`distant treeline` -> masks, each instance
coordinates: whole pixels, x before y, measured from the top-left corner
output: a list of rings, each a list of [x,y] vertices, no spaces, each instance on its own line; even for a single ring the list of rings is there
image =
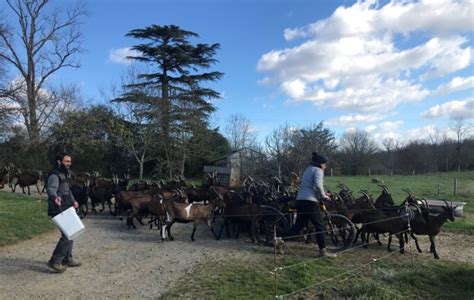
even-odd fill
[[[269,175],[288,176],[291,172],[302,173],[314,150],[327,155],[330,160],[330,171],[335,175],[417,174],[431,172],[474,170],[474,140],[471,136],[458,141],[446,138],[429,141],[415,141],[402,145],[392,140],[383,141],[383,149],[367,132],[358,130],[346,133],[338,141],[334,132],[321,123],[298,129],[285,126],[276,130],[267,137],[264,144],[233,145],[219,132],[218,128],[210,128],[203,125],[189,130],[186,139],[181,139],[177,136],[170,140],[169,148],[173,154],[166,157],[166,153],[161,146],[159,133],[150,132],[145,141],[139,133],[145,131],[148,124],[137,130],[136,141],[130,137],[130,130],[125,130],[128,123],[110,107],[104,106],[72,110],[66,113],[46,132],[40,142],[31,143],[26,132],[20,129],[14,130],[0,142],[0,167],[13,163],[19,168],[49,170],[54,162],[54,156],[61,151],[70,152],[74,158],[74,169],[78,171],[96,171],[106,176],[129,173],[133,177],[139,177],[141,172],[145,178],[158,178],[167,177],[171,173],[178,173],[190,177],[202,177],[203,165],[210,165],[229,154],[236,147],[249,147],[261,154],[258,160],[252,162],[254,175]],[[146,150],[146,160],[137,160],[138,147]]]

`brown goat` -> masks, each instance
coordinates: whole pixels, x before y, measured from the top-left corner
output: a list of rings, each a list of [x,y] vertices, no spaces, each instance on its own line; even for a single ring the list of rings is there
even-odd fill
[[[194,241],[194,236],[197,226],[197,224],[206,222],[211,231],[216,239],[219,239],[212,226],[214,214],[216,208],[222,208],[224,205],[222,196],[213,188],[211,188],[210,202],[207,204],[179,203],[169,200],[162,201],[166,212],[167,222],[164,226],[164,232],[167,231],[170,240],[174,240],[170,231],[172,226],[175,222],[182,223],[186,223],[193,222],[193,230],[191,236],[191,240]]]

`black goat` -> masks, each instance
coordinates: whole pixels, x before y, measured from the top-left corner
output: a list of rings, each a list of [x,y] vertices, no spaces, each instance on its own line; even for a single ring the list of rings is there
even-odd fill
[[[31,185],[35,185],[39,194],[41,195],[41,192],[38,184],[41,177],[42,177],[42,172],[40,171],[28,170],[16,170],[15,174],[12,177],[12,181],[14,177],[18,180],[12,185],[12,192],[15,192],[16,188],[18,184],[22,189],[23,194],[25,194],[25,187],[27,187],[28,193],[28,195],[31,195],[30,191],[30,187]]]
[[[445,201],[445,206],[442,207],[443,211],[437,214],[431,213],[429,205],[426,200],[422,200],[423,204],[425,204],[421,207],[422,213],[422,219],[415,218],[411,224],[411,236],[415,241],[418,252],[423,252],[419,246],[418,241],[415,235],[428,235],[430,242],[430,252],[433,253],[435,259],[439,259],[439,255],[437,254],[435,242],[435,238],[439,233],[443,225],[449,220],[454,221],[453,207],[448,205],[449,204]]]

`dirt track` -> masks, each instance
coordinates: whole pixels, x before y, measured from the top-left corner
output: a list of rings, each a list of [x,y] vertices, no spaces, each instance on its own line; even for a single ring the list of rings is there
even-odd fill
[[[87,230],[74,244],[74,256],[84,264],[78,268],[71,268],[61,274],[52,274],[46,264],[59,237],[59,232],[49,233],[15,245],[0,248],[0,282],[1,298],[29,298],[33,297],[44,298],[73,296],[81,298],[92,297],[123,298],[128,297],[139,298],[157,298],[176,281],[176,279],[190,271],[196,262],[233,259],[244,260],[253,260],[262,255],[268,255],[272,249],[252,245],[248,239],[236,241],[228,239],[219,241],[215,240],[206,226],[197,229],[195,242],[190,242],[191,225],[174,224],[173,231],[176,240],[162,243],[158,231],[142,228],[132,231],[126,229],[125,223],[106,215],[99,215],[84,219]]]

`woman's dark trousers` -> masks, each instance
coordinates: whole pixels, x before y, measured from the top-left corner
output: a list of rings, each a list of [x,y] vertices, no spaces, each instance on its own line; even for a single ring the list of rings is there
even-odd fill
[[[297,236],[310,220],[315,229],[316,233],[316,240],[319,248],[321,249],[326,247],[325,238],[325,227],[323,217],[318,203],[314,201],[304,200],[296,200],[296,204],[297,216],[296,222],[289,231],[287,236]]]

